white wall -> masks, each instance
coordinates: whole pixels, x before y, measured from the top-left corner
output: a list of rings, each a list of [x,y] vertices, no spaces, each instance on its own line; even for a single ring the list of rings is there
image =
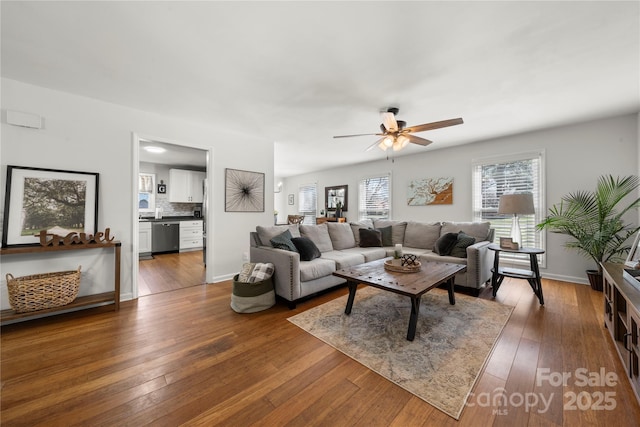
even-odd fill
[[[122,299],[131,298],[133,264],[138,258],[132,253],[133,241],[133,153],[132,132],[182,142],[189,146],[213,151],[213,170],[208,172],[214,195],[210,203],[210,225],[207,249],[213,253],[213,262],[208,265],[207,281],[211,282],[230,278],[241,267],[243,253],[248,252],[248,233],[258,224],[271,224],[273,220],[273,199],[270,195],[273,184],[273,143],[229,133],[224,125],[193,123],[35,86],[2,78],[1,106],[2,110],[0,161],[2,168],[0,172],[3,204],[7,165],[96,172],[100,174],[98,229],[111,228],[112,235],[122,242]],[[75,251],[60,257],[39,257],[15,255],[3,257],[0,266],[2,270],[2,308],[8,308],[5,275],[8,271],[15,276],[74,268],[82,264],[83,275],[81,288],[84,294],[112,290],[113,276],[111,261],[93,254],[80,257]],[[232,168],[265,173],[265,213],[224,213],[224,168]],[[34,113],[44,117],[44,128],[39,130],[19,127],[6,124],[6,110]]]
[[[324,187],[345,184],[349,186],[349,211],[344,214],[348,220],[357,220],[358,180],[367,175],[388,172],[392,172],[392,215],[393,219],[432,221],[448,220],[457,221],[469,221],[472,217],[471,182],[472,161],[478,158],[530,151],[544,150],[546,163],[546,207],[559,202],[563,195],[579,189],[589,190],[595,187],[598,176],[605,174],[629,175],[638,173],[638,114],[617,117],[539,131],[396,158],[394,162],[382,160],[286,178],[283,193],[296,193],[296,205],[287,207],[286,213],[295,213],[297,209],[297,185],[312,182],[318,182],[318,212],[324,207]],[[584,270],[594,267],[590,261],[562,247],[566,237],[547,233],[547,267],[541,272],[547,277],[587,284]],[[406,202],[406,190],[409,180],[442,176],[454,176],[454,201],[452,205],[408,206]],[[637,216],[632,216],[629,221],[637,221]],[[380,151],[380,157],[384,159],[384,154]]]

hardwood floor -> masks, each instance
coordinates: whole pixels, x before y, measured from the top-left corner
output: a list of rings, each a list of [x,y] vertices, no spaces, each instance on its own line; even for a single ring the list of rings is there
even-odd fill
[[[152,259],[139,260],[138,285],[138,296],[144,296],[183,288],[205,283],[205,267],[203,263],[203,250],[177,253],[155,254]]]
[[[640,422],[640,409],[603,324],[602,295],[583,285],[544,280],[545,306],[541,308],[525,280],[505,279],[496,300],[516,307],[475,387],[471,401],[458,422],[288,322],[287,317],[347,293],[344,287],[301,304],[293,311],[280,302],[270,310],[252,314],[237,314],[229,308],[231,283],[199,285],[151,295],[123,303],[118,313],[104,310],[88,311],[2,327],[1,343],[1,425],[63,425],[143,425],[308,426],[435,426],[637,426]],[[579,367],[591,372],[617,373],[618,379],[613,386],[579,386],[574,375]],[[599,392],[613,397],[613,410],[570,410],[570,393],[583,393],[576,406],[596,401]],[[548,381],[536,382],[537,368],[548,368],[550,373],[571,372],[566,387],[552,387]],[[541,403],[527,410],[518,397],[532,397],[534,393],[551,402],[545,411]],[[507,406],[484,404],[480,396],[496,397],[502,387],[508,399]],[[479,297],[491,299],[491,289],[486,289]]]

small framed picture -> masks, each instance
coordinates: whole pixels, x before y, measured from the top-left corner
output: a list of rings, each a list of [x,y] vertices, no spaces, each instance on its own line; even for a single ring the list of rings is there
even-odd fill
[[[513,244],[512,238],[502,237],[500,237],[500,247],[503,249],[511,249],[511,248],[512,242]]]
[[[289,194],[288,197],[288,205],[294,205],[294,194]]]
[[[500,240],[500,247],[501,249],[514,250],[518,250],[519,246],[517,242],[513,242],[512,238],[501,237]]]
[[[166,184],[158,184],[157,187],[157,193],[160,194],[166,194]]]

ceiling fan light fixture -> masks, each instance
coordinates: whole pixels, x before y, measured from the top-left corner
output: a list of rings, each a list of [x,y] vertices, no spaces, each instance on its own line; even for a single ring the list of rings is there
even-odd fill
[[[377,146],[384,151],[385,151],[389,148],[388,147],[385,143],[385,140],[384,140]]]
[[[410,140],[407,136],[403,135],[400,135],[397,139],[398,144],[399,142],[400,148],[404,148],[409,144]]]
[[[388,136],[383,141],[384,145],[388,148],[393,146],[394,144],[394,140],[392,137]]]

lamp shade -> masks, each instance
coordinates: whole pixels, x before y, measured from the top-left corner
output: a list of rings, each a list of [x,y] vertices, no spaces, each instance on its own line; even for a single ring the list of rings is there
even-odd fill
[[[501,196],[499,202],[498,213],[503,214],[534,214],[535,212],[533,200],[533,195],[530,193],[518,193],[516,194],[505,194]]]

